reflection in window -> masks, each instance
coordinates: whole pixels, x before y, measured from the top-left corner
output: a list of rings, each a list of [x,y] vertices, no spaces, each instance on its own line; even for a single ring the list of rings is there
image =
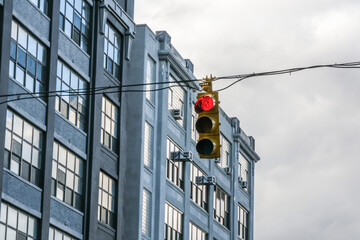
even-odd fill
[[[83,188],[84,166],[84,161],[75,155],[67,149],[61,145],[55,142],[53,151],[52,174],[52,195],[81,211],[83,211]]]
[[[74,238],[67,234],[55,228],[51,227],[50,226],[49,233],[49,240],[76,240],[78,239]]]
[[[57,65],[57,72],[56,91],[57,89],[56,105],[55,107],[57,111],[75,125],[83,131],[87,125],[85,125],[86,119],[85,120],[87,101],[86,96],[80,92],[87,91],[88,86],[87,82],[80,77],[73,70],[66,66],[63,62],[58,60]]]
[[[184,101],[185,103],[186,92],[179,82],[176,81],[174,77],[170,74],[170,80],[172,83],[168,84],[172,87],[170,89],[169,87],[168,98],[168,108],[172,114],[174,110],[178,109],[183,111],[185,117],[185,108]],[[177,121],[180,125],[184,127],[185,122],[184,119],[178,119]]]
[[[182,162],[176,162],[171,159],[171,152],[180,151],[181,149],[172,141],[168,138],[167,141],[167,156],[166,169],[167,179],[172,182],[181,189],[183,190],[184,188],[183,175],[183,171],[184,163]]]
[[[34,240],[38,239],[38,220],[27,214],[1,201],[1,208],[0,231],[0,239],[7,240],[24,240],[28,239],[30,240]]]
[[[116,30],[115,30],[107,23],[106,22],[105,28],[104,49],[104,69],[109,73],[115,77],[115,78],[120,79],[120,57],[121,51],[120,53],[121,45],[121,38],[119,34]]]
[[[153,128],[149,123],[145,121],[144,138],[144,165],[150,168],[152,167],[153,149]]]
[[[107,147],[111,150],[117,153],[118,149],[118,143],[117,139],[118,139],[117,135],[118,135],[117,131],[118,111],[118,107],[105,97],[103,97],[102,102],[102,115],[101,136],[101,144],[102,144]]]
[[[98,220],[114,228],[115,228],[115,196],[116,198],[115,192],[116,188],[115,184],[115,180],[114,180],[106,174],[104,172],[100,171],[99,182],[98,213]]]
[[[5,139],[5,146],[4,167],[9,169],[16,174],[40,187],[42,155],[42,133],[35,127],[11,111],[7,109],[7,115]]]
[[[248,240],[248,222],[249,214],[239,203],[238,208],[238,236],[243,240]]]
[[[207,211],[208,207],[207,198],[207,186],[205,185],[197,185],[196,182],[196,177],[201,176],[205,176],[204,172],[202,172],[200,168],[199,168],[193,164],[191,164],[190,175],[190,198],[198,205],[206,211]]]
[[[146,84],[149,84],[147,85],[146,86],[146,97],[150,102],[154,103],[155,97],[155,93],[154,91],[150,91],[154,89],[154,85],[150,85],[153,84],[155,81],[155,62],[149,57],[147,58],[146,73]]]
[[[195,103],[193,103],[192,106],[192,118],[191,133],[192,139],[193,141],[197,141],[198,139],[198,134],[196,128],[196,121],[197,117],[198,117],[196,112],[195,111]]]
[[[241,179],[241,181],[247,182],[247,187],[242,188],[244,189],[249,192],[250,184],[250,178],[249,176],[250,164],[240,152],[238,153],[239,159],[238,171],[238,175]]]
[[[217,164],[220,165],[221,168],[224,168],[229,167],[230,161],[231,145],[229,141],[221,134],[220,135],[220,142],[221,146],[220,155],[220,163]]]
[[[60,29],[64,31],[64,33],[68,36],[79,46],[86,52],[89,52],[89,48],[90,30],[89,26],[90,18],[90,5],[83,0],[60,0],[60,16],[59,25]]]
[[[190,222],[189,233],[189,240],[205,240],[207,239],[206,232],[196,225],[194,223]]]
[[[48,0],[30,0],[30,2],[31,2],[41,11],[45,14],[47,15],[48,13]]]
[[[144,189],[143,189],[142,214],[142,234],[146,236],[150,236],[151,222],[151,194],[148,190]]]
[[[165,225],[164,240],[175,240],[173,239],[182,240],[183,238],[182,231],[183,231],[182,227],[183,221],[183,215],[181,211],[171,205],[167,202],[165,204]]]
[[[29,91],[35,93],[43,92],[45,90],[46,76],[46,50],[44,46],[16,22],[12,21],[10,52],[9,72],[9,76],[14,79],[22,85]]]
[[[215,220],[222,224],[224,226],[229,229],[230,227],[230,197],[226,192],[216,185],[215,184],[214,191],[214,216]]]

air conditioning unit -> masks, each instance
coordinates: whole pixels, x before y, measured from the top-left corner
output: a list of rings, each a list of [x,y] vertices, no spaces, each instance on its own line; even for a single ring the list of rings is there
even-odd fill
[[[243,188],[247,188],[248,186],[248,182],[246,181],[242,181],[241,184],[242,189]]]
[[[197,176],[196,179],[196,184],[199,185],[215,185],[216,183],[216,177],[214,176]]]
[[[215,163],[220,163],[220,158],[215,158],[215,162],[214,160]]]
[[[184,115],[184,113],[182,109],[174,109],[173,112],[173,117],[177,120],[182,120]]]
[[[193,153],[191,151],[187,152],[175,151],[176,152],[171,152],[170,155],[171,160],[176,162],[177,161],[181,161],[185,162],[189,161],[193,161]]]
[[[241,183],[242,181],[242,177],[239,176],[238,178],[238,182]]]
[[[226,171],[226,174],[230,175],[231,173],[231,168],[230,167],[226,167],[225,169],[224,167],[225,173]]]

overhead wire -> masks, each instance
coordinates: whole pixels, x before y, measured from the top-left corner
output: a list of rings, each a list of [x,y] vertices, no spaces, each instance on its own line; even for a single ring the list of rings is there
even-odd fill
[[[72,96],[81,95],[85,96],[108,93],[130,92],[134,93],[139,92],[152,92],[159,91],[175,87],[186,87],[196,91],[201,91],[196,84],[192,86],[187,83],[198,82],[206,81],[203,79],[192,79],[188,80],[172,81],[146,83],[132,84],[113,86],[89,88],[78,89],[77,91],[71,90],[39,91],[41,92],[28,92],[0,95],[0,98],[7,98],[16,97],[0,102],[0,104],[8,103],[14,101],[38,98],[62,96]],[[254,73],[235,75],[217,77],[212,81],[216,81],[230,79],[236,79],[234,82],[222,88],[215,90],[218,91],[223,91],[238,83],[239,82],[252,77],[269,76],[286,74],[290,74],[296,72],[310,69],[323,68],[355,69],[360,69],[360,62],[348,62],[348,63],[316,65],[304,67],[292,68],[279,70]],[[126,89],[128,88],[158,85],[162,85],[165,84],[170,84],[167,86],[158,88],[140,89]]]

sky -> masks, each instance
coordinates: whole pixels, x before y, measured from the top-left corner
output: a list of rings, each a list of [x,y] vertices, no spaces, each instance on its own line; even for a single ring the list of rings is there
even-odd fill
[[[360,144],[360,69],[329,69],[323,68],[303,71],[284,75],[259,77],[247,79],[220,93],[221,106],[229,116],[238,118],[242,129],[256,140],[256,151],[261,157],[255,168],[255,228],[254,232],[256,240],[301,240],[306,239],[323,240],[348,239],[360,239]],[[145,23],[154,31],[166,30],[172,38],[171,43],[184,58],[191,59],[194,65],[195,76],[200,79],[212,73],[216,77],[318,65],[360,61],[360,0],[226,0],[222,1],[208,0],[135,0],[135,20],[137,24]],[[215,86],[220,88],[229,84],[230,80],[223,80]]]

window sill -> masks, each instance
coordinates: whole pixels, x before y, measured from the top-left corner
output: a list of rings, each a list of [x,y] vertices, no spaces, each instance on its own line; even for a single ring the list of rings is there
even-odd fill
[[[168,186],[173,189],[179,193],[184,196],[185,194],[183,189],[182,189],[178,186],[172,182],[167,178],[166,177],[167,182],[167,186]]]
[[[208,211],[207,211],[196,203],[190,198],[191,201],[190,201],[193,206],[202,211],[202,213],[206,214],[208,216],[209,215]]]
[[[68,119],[63,116],[60,112],[55,109],[55,113],[64,120],[75,129],[85,136],[86,137],[87,137],[87,133],[86,132],[75,125]]]
[[[61,33],[69,40],[83,53],[90,59],[90,55],[84,50],[72,39],[70,39],[72,38],[68,36],[62,29],[58,28]],[[67,64],[69,64],[68,62]]]
[[[34,100],[35,99],[37,100],[46,107],[47,105],[47,104],[42,98],[37,96],[32,92],[31,92],[26,88],[22,85],[15,79],[10,76],[9,75],[9,79],[13,81],[14,83],[20,87],[26,92],[23,93],[30,93]],[[21,97],[19,100],[15,100],[17,101],[21,101]],[[11,94],[10,92],[9,94]]]
[[[11,170],[4,167],[3,170],[6,172],[10,175],[16,178],[26,184],[39,191],[40,192],[44,191],[38,186],[37,186],[29,181],[25,179],[13,172]]]
[[[63,205],[68,208],[75,212],[83,217],[84,215],[84,213],[79,210],[75,208],[70,205],[69,205],[63,201],[52,195],[51,194],[51,199],[52,199]]]

